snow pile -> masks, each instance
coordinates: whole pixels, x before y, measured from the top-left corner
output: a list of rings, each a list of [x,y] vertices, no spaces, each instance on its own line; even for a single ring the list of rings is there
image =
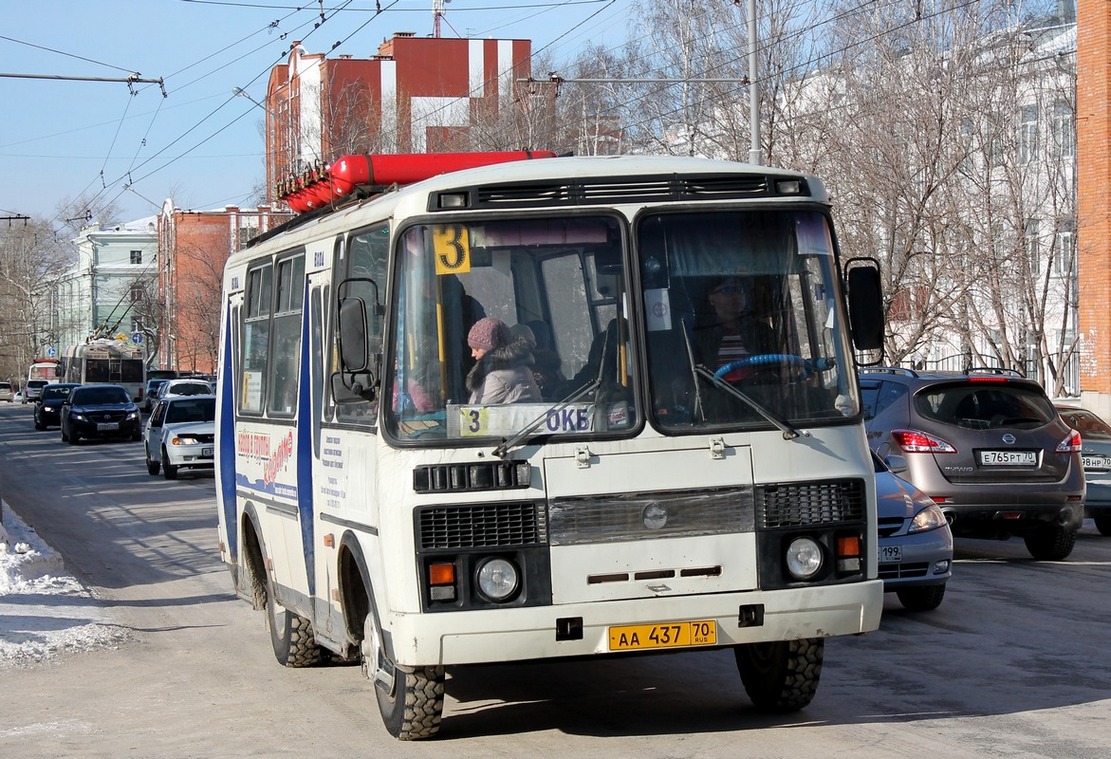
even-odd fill
[[[81,651],[116,645],[127,637],[126,630],[104,623],[107,615],[89,591],[65,571],[62,557],[52,549],[6,505],[2,503],[0,529],[0,665],[30,663],[48,659],[64,651]]]

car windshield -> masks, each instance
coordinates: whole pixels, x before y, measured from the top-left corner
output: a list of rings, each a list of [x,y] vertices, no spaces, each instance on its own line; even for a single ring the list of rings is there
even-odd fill
[[[211,388],[205,383],[198,382],[194,383],[189,383],[173,384],[166,389],[169,394],[181,396],[206,395],[211,393]]]
[[[215,420],[215,398],[197,398],[172,402],[166,412],[164,423],[178,423],[211,421]]]
[[[925,418],[970,429],[984,429],[1008,426],[1031,428],[1047,424],[1057,416],[1057,412],[1043,392],[1036,388],[1010,383],[963,382],[954,384],[931,386],[918,393],[914,400],[916,409]]]
[[[43,392],[43,400],[63,399],[69,396],[73,388],[66,386],[55,387],[47,386]]]
[[[121,387],[105,387],[101,388],[81,388],[74,391],[72,395],[72,404],[76,406],[85,405],[125,404],[130,402],[130,398],[126,390]]]

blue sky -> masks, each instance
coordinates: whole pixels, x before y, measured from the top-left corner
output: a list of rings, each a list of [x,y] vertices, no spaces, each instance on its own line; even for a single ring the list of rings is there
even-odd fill
[[[16,214],[55,220],[62,200],[97,193],[118,203],[122,222],[155,214],[168,196],[186,210],[249,204],[253,188],[264,180],[262,111],[247,98],[232,95],[239,87],[261,102],[271,67],[287,58],[290,42],[298,39],[309,52],[323,52],[341,42],[329,55],[368,57],[396,31],[431,37],[433,27],[432,0],[379,0],[382,12],[376,15],[376,0],[162,0],[33,0],[5,3],[0,36],[0,97],[4,105],[0,128],[0,217]],[[635,0],[448,0],[440,36],[530,39],[535,54],[542,51],[563,62],[591,42],[617,46],[626,39],[626,25]],[[143,78],[165,80],[165,98],[158,84],[64,80],[24,76],[123,79],[134,72]]]

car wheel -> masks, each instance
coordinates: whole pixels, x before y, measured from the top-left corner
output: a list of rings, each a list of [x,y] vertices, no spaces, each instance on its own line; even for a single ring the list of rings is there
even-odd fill
[[[319,664],[322,658],[322,649],[316,645],[310,620],[286,609],[277,602],[273,587],[272,581],[268,576],[266,586],[266,623],[269,630],[275,657],[283,666],[294,668],[310,667]]]
[[[738,645],[734,649],[736,662],[745,691],[758,709],[776,712],[788,712],[802,709],[810,703],[816,692],[820,677],[824,653],[824,640],[819,638]]]
[[[46,427],[37,416],[34,421],[34,425],[35,429],[41,431],[46,429]]]
[[[439,730],[442,717],[444,690],[444,671],[442,667],[433,666],[401,669],[392,663],[385,655],[380,634],[375,623],[373,611],[369,611],[364,621],[364,634],[361,649],[362,670],[372,684],[383,723],[390,734],[401,740],[418,740],[434,737]]]
[[[895,592],[902,605],[909,611],[927,611],[936,609],[942,602],[945,591],[945,584],[930,586],[899,589]]]
[[[148,457],[146,459],[146,464],[147,470],[150,475],[155,476],[159,474],[160,468],[160,462],[153,461]]]
[[[1111,536],[1111,515],[1101,515],[1093,518],[1096,528],[1101,535],[1107,536]]]
[[[165,479],[170,480],[174,480],[178,478],[179,467],[175,465],[170,464],[165,449],[162,449],[162,461],[161,463]]]
[[[1075,544],[1077,532],[1077,528],[1057,525],[1024,535],[1025,544],[1032,557],[1039,560],[1058,561],[1067,558],[1071,553]]]
[[[79,432],[78,434],[75,430],[71,430],[67,438],[64,438],[72,445],[77,445],[80,440]]]

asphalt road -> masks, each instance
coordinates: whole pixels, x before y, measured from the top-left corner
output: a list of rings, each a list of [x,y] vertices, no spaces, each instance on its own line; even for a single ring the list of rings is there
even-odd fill
[[[800,713],[774,717],[754,712],[743,691],[729,651],[687,652],[661,656],[472,667],[449,670],[442,731],[433,742],[398,743],[381,726],[369,686],[353,665],[288,671],[275,663],[261,615],[232,596],[229,577],[217,558],[212,474],[188,475],[173,483],[145,473],[140,443],[62,444],[57,431],[34,432],[29,407],[0,405],[0,485],[4,499],[66,558],[67,568],[93,589],[98,609],[127,633],[115,648],[73,653],[41,664],[0,669],[0,757],[439,757],[716,757],[888,759],[892,757],[1106,759],[1111,743],[1111,675],[1107,642],[1111,621],[1111,542],[1086,525],[1068,562],[1031,561],[1021,542],[958,541],[954,578],[939,610],[918,614],[905,612],[889,594],[880,631],[862,637],[828,640],[821,685],[812,705]]]

